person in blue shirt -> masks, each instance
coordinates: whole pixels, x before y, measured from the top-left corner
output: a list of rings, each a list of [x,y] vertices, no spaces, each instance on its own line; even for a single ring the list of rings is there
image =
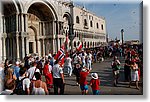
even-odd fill
[[[13,73],[18,79],[20,75],[19,73],[20,69],[19,64],[20,66],[20,62],[18,61],[17,61],[15,66],[11,68],[14,70],[14,73]]]

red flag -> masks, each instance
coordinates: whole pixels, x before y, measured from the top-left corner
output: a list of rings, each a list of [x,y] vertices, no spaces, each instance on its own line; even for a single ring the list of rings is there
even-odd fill
[[[82,48],[82,43],[80,41],[79,47],[78,45],[77,49],[79,52]]]
[[[60,49],[57,53],[54,58],[56,59],[54,60],[58,60],[61,61],[61,66],[63,66],[64,62],[64,55],[65,57],[64,49],[64,45],[62,45]]]

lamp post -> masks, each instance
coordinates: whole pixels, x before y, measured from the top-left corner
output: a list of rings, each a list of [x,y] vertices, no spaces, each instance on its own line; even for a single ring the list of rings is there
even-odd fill
[[[124,35],[123,37],[124,33],[124,29],[121,29],[121,33],[122,41],[122,52],[124,52]]]
[[[74,23],[73,25],[74,19],[73,18],[74,14],[73,16],[73,10],[74,6],[72,1],[70,1],[69,5],[70,9],[70,13],[71,17],[69,27],[69,33],[70,35],[69,36],[71,48],[71,54],[73,51],[73,45],[74,33],[73,29]]]

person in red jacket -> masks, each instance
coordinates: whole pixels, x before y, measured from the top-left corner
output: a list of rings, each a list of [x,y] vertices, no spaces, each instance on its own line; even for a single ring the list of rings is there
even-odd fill
[[[82,91],[82,95],[86,95],[88,92],[88,87],[86,77],[87,77],[89,73],[89,69],[87,68],[83,68],[80,73],[80,78],[79,82],[81,91]]]
[[[93,95],[99,95],[100,93],[100,89],[99,84],[100,86],[100,80],[98,78],[98,74],[96,73],[92,73],[91,75],[92,79],[90,81],[90,85],[92,89],[93,93]]]
[[[49,91],[50,91],[51,88],[53,88],[53,79],[52,74],[51,70],[52,72],[52,67],[49,63],[51,62],[47,61],[46,61],[44,66],[43,73],[45,77],[47,86]]]

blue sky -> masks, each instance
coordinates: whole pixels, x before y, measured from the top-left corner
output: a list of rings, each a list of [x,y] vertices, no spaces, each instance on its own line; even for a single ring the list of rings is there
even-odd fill
[[[115,39],[117,37],[119,39],[121,39],[121,37],[120,33],[121,29],[124,29],[124,39],[127,40],[132,40],[139,39],[141,38],[140,33],[141,24],[140,15],[140,3],[143,1],[139,0],[136,0],[123,2],[120,0],[111,0],[111,2],[103,2],[104,0],[99,0],[91,2],[93,0],[86,0],[89,2],[85,2],[85,0],[79,0],[81,1],[74,0],[74,3],[78,5],[83,6],[88,10],[94,13],[98,16],[102,16],[105,17],[106,20],[107,32],[109,36],[109,38]],[[108,0],[105,0],[106,1]]]

